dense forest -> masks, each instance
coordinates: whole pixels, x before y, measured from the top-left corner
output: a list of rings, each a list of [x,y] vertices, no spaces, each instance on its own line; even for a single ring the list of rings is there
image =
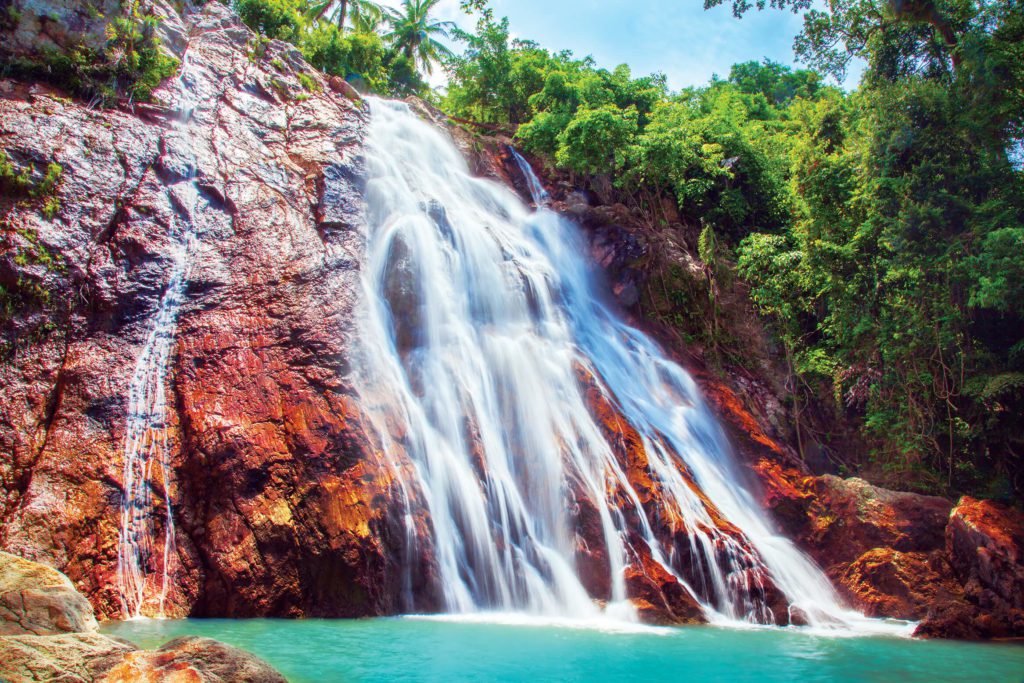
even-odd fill
[[[435,19],[437,0],[407,0],[396,10],[365,0],[233,0],[243,20],[265,38],[292,42],[316,68],[372,93],[427,98],[455,118],[502,127],[550,170],[633,210],[656,232],[671,221],[683,221],[699,236],[694,246],[718,290],[742,287],[779,343],[792,377],[793,413],[824,404],[840,419],[855,424],[871,451],[853,469],[870,469],[891,484],[927,491],[1019,498],[1024,488],[1024,6],[1020,0],[835,0],[817,9],[807,0],[731,0],[735,16],[758,10],[802,12],[805,26],[793,45],[801,70],[768,61],[743,62],[705,85],[671,92],[661,74],[635,77],[625,64],[609,70],[588,59],[511,37],[509,24],[480,0],[461,3],[476,25],[468,31]],[[177,66],[155,47],[147,17],[117,25],[107,55],[73,55],[48,64],[6,64],[6,72],[48,78],[103,103],[126,97],[142,99]],[[733,362],[742,363],[742,348],[731,348],[727,327],[704,326],[700,342]],[[855,58],[867,64],[861,83],[850,92],[837,86]],[[675,310],[656,314],[687,329],[688,296],[678,295]],[[450,84],[439,92],[427,86],[426,73],[445,69]],[[12,187],[22,182],[0,161],[1,180]]]

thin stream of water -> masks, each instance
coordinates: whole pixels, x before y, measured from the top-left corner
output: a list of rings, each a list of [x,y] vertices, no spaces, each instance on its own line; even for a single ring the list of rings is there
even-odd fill
[[[184,169],[185,179],[175,185],[185,206],[185,215],[174,214],[171,227],[176,241],[170,278],[137,361],[130,385],[124,447],[123,493],[118,548],[117,580],[123,616],[127,619],[165,615],[168,593],[172,586],[173,561],[176,556],[174,519],[171,499],[169,461],[172,450],[168,421],[167,377],[179,312],[186,299],[186,289],[198,236],[193,219],[199,196],[196,180],[195,155],[191,145],[191,120],[196,103],[189,56],[185,53],[178,79],[178,111],[173,131],[183,147],[188,166]],[[162,488],[162,505],[154,505],[154,486],[159,481]],[[163,539],[157,530],[162,515]]]

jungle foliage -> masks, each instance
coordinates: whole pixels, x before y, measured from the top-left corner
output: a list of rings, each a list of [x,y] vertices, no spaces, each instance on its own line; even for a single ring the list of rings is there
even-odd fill
[[[430,91],[420,72],[431,72],[432,65],[449,57],[448,48],[438,39],[447,38],[452,28],[450,24],[433,20],[432,14],[439,0],[408,0],[397,10],[383,7],[368,0],[327,0],[311,3],[301,0],[235,0],[235,7],[244,22],[263,37],[287,41],[295,45],[311,65],[325,73],[345,78],[361,90],[402,97],[410,95],[429,96]]]
[[[873,449],[869,462],[860,463],[893,483],[930,491],[969,491],[992,496],[1019,496],[1024,488],[1024,72],[1024,6],[1020,0],[837,0],[814,10],[806,0],[771,0],[771,7],[805,12],[805,27],[795,43],[796,55],[814,70],[796,70],[768,61],[737,64],[726,78],[671,94],[660,74],[634,78],[625,65],[609,70],[565,52],[550,52],[529,41],[511,39],[507,20],[498,20],[483,2],[466,3],[478,16],[476,32],[459,34],[467,49],[450,63],[451,83],[443,104],[455,116],[516,127],[521,146],[587,185],[612,182],[617,200],[641,209],[656,227],[666,201],[717,246],[716,269],[727,268],[749,285],[753,301],[783,345],[794,374],[798,403],[832,401],[835,410],[856,424]],[[855,57],[868,63],[860,85],[851,93],[825,83],[829,76],[842,77]],[[756,6],[745,0],[733,1],[738,16]]]

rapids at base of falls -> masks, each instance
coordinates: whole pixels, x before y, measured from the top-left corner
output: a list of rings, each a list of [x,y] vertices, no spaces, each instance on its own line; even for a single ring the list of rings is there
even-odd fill
[[[406,610],[418,610],[414,572],[436,575],[445,612],[522,611],[533,614],[594,617],[606,603],[608,612],[630,618],[638,587],[654,572],[668,575],[712,622],[787,623],[792,615],[813,626],[891,630],[843,607],[823,573],[787,539],[780,537],[741,481],[724,436],[689,375],[641,332],[627,325],[605,298],[601,281],[586,260],[586,247],[576,225],[543,208],[533,211],[503,186],[473,177],[451,139],[400,103],[373,99],[366,148],[367,249],[358,355],[352,375],[363,407],[401,487],[407,510]],[[544,189],[521,156],[518,160],[538,205]],[[426,534],[415,518],[421,509],[428,517]],[[419,557],[430,557],[433,573],[416,564]]]

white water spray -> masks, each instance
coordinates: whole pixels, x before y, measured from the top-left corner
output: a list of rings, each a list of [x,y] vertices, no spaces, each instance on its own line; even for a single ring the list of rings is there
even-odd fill
[[[195,104],[194,85],[191,81],[190,61],[187,52],[183,59],[178,81],[178,113],[173,132],[183,141],[187,166],[184,180],[176,185],[185,215],[173,214],[171,229],[176,241],[169,283],[162,297],[144,346],[138,358],[129,389],[124,455],[123,491],[118,549],[118,586],[124,618],[138,618],[152,614],[163,618],[171,584],[172,562],[175,556],[175,531],[171,500],[169,460],[172,450],[169,433],[166,387],[171,349],[175,339],[178,314],[184,302],[192,258],[197,241],[197,230],[191,217],[195,214],[199,193],[195,180],[195,156],[190,143],[190,123]],[[163,490],[163,537],[161,548],[155,529],[160,510],[153,503],[154,470],[158,471]],[[147,601],[156,600],[154,610]]]
[[[589,619],[601,613],[580,579],[573,511],[582,495],[596,508],[608,570],[608,614],[629,615],[624,573],[644,551],[689,589],[713,622],[772,623],[763,588],[772,582],[812,626],[886,630],[883,625],[843,608],[822,572],[786,539],[778,536],[734,469],[727,442],[689,375],[641,332],[628,326],[601,300],[599,282],[585,259],[586,249],[576,226],[545,209],[533,212],[503,186],[473,177],[451,140],[399,103],[371,99],[372,119],[367,140],[367,260],[363,279],[365,307],[360,323],[361,354],[353,372],[362,405],[397,473],[403,471],[399,453],[407,454],[414,472],[401,480],[409,501],[422,501],[429,515],[432,548],[446,609],[451,612],[514,611]],[[645,509],[587,401],[586,376],[640,436],[648,458],[647,475],[661,488],[660,509]],[[516,156],[538,205],[544,204],[543,189],[523,158]],[[667,520],[675,537],[686,541],[668,543],[655,530]],[[740,532],[723,533],[714,519],[714,508]],[[408,543],[418,543],[409,512]],[[710,501],[710,509],[686,479],[693,481]]]

